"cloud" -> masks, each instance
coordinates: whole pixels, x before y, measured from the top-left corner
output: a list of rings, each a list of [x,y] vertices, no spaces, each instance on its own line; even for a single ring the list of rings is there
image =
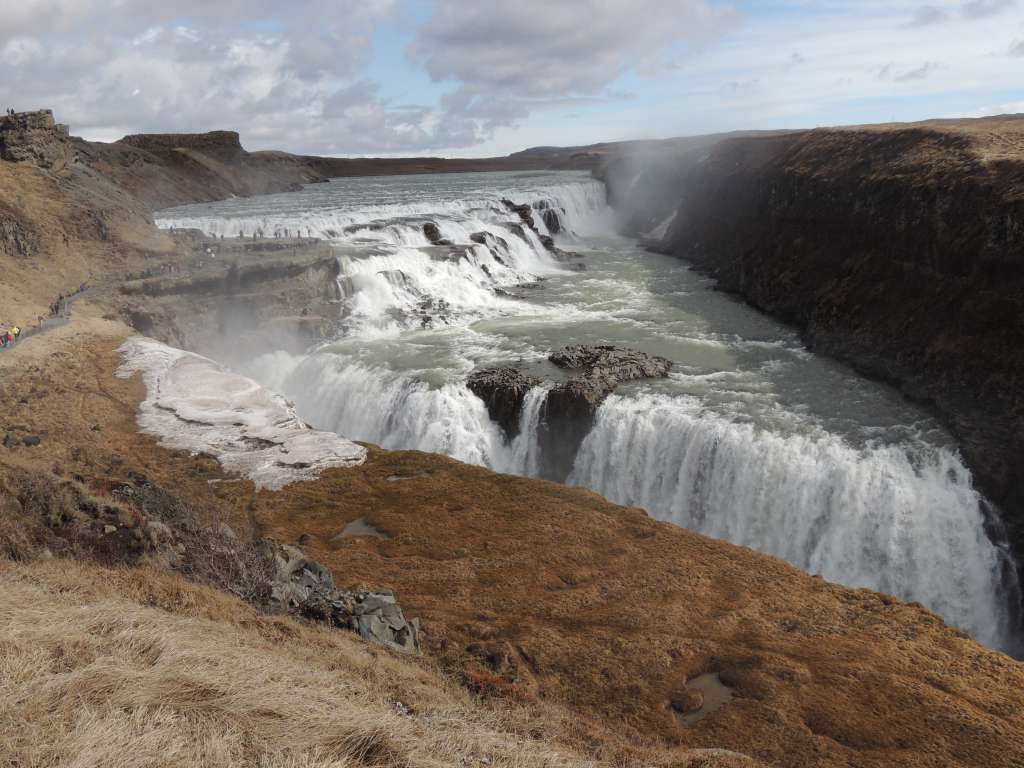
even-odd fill
[[[926,78],[934,71],[939,68],[938,64],[931,62],[927,62],[918,67],[906,71],[894,76],[894,80],[898,82],[905,82],[915,80],[921,80]]]
[[[917,8],[911,21],[909,26],[916,27],[920,27],[929,26],[944,21],[948,18],[948,14],[943,10],[932,5],[925,5]]]
[[[1008,52],[1010,56],[1017,57],[1024,57],[1024,40],[1017,40],[1012,43],[1010,47]]]
[[[333,153],[410,152],[432,147],[467,146],[479,140],[480,134],[465,129],[465,120],[482,129],[509,118],[510,110],[480,97],[446,119],[434,109],[391,104],[376,85],[361,77],[376,24],[394,10],[395,0],[296,0],[283,14],[279,3],[268,0],[180,0],[172,5],[138,0],[119,0],[116,16],[97,0],[27,0],[1,17],[0,50],[0,102],[20,108],[50,107],[79,134],[111,141],[128,132],[200,131],[224,128],[239,129],[247,147]]]
[[[905,82],[917,80],[922,80],[928,77],[931,73],[940,68],[940,65],[934,62],[925,62],[919,66],[908,69],[899,70],[891,63],[885,65],[878,70],[878,78],[881,80],[891,80],[895,82]]]
[[[521,0],[517,3],[482,3],[477,0],[442,0],[427,23],[419,31],[408,52],[414,61],[421,63],[436,82],[450,80],[471,88],[532,98],[599,92],[643,59],[663,66],[673,58],[659,55],[676,46],[693,48],[720,36],[737,20],[733,11],[716,9],[706,0],[564,0],[555,4],[546,0]]]
[[[961,11],[962,15],[968,19],[979,19],[993,16],[1006,10],[1015,5],[1015,0],[971,0],[963,5]]]

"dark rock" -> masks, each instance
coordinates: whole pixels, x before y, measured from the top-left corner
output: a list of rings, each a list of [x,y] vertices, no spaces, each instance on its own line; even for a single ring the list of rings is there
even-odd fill
[[[505,265],[506,263],[503,257],[508,255],[509,251],[509,246],[508,241],[501,237],[487,232],[477,232],[470,235],[471,241],[478,244],[483,245],[489,249],[494,259],[500,264]]]
[[[46,169],[59,170],[67,164],[71,155],[68,130],[67,126],[56,123],[51,110],[40,110],[0,117],[0,159],[11,162],[27,162]]]
[[[8,449],[13,449],[19,444],[19,440],[11,433],[7,433],[4,438],[3,442],[3,446]]]
[[[38,246],[36,237],[27,227],[24,223],[12,218],[0,216],[0,253],[15,257],[29,257],[34,255]]]
[[[467,381],[467,388],[486,403],[491,419],[500,425],[509,437],[515,436],[519,429],[519,419],[525,397],[529,390],[541,383],[539,379],[528,375],[517,369],[505,367],[481,370],[472,374]]]
[[[540,429],[540,444],[542,456],[542,473],[547,479],[564,480],[570,471],[580,444],[593,425],[593,419],[600,404],[621,383],[638,379],[667,376],[672,364],[669,360],[637,351],[609,346],[570,346],[552,354],[549,359],[555,366],[575,372],[570,379],[551,388],[544,403],[544,417]],[[499,424],[510,439],[518,433],[520,416],[527,393],[542,382],[518,369],[505,367],[486,369],[473,373],[467,381],[467,387],[485,402],[492,420]]]
[[[562,230],[561,222],[558,211],[547,201],[540,201],[535,204],[535,209],[539,212],[544,223],[550,234],[554,235],[559,234]]]
[[[41,441],[41,437],[34,435],[27,435],[22,438],[22,444],[28,447],[34,447],[40,445]]]
[[[536,231],[536,226],[533,215],[533,210],[529,205],[523,204],[517,204],[512,201],[504,198],[502,202],[510,212],[516,213],[524,224],[531,229]]]
[[[352,591],[337,589],[329,571],[319,563],[309,558],[299,548],[264,540],[262,544],[268,556],[273,559],[269,607],[274,610],[296,613],[310,619],[356,632],[365,639],[404,653],[416,653],[419,649],[419,620],[406,620],[402,610],[391,592]]]
[[[434,245],[445,246],[451,246],[455,244],[450,240],[443,238],[437,225],[433,222],[428,222],[422,226],[425,237]]]
[[[633,350],[606,345],[571,345],[551,354],[548,359],[560,368],[584,370],[588,376],[595,373],[608,373],[618,377],[619,381],[655,377],[665,377],[672,363],[664,358]]]
[[[561,368],[578,372],[569,381],[554,387],[548,395],[545,407],[545,418],[541,434],[541,448],[546,476],[551,479],[564,480],[571,470],[579,446],[592,427],[595,414],[603,401],[620,383],[645,378],[666,377],[672,365],[669,360],[637,351],[609,346],[590,346],[576,345],[567,347],[549,356],[551,362]]]

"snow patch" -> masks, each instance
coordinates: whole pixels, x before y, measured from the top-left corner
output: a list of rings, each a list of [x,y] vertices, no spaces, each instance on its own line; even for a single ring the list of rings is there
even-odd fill
[[[290,483],[313,478],[327,468],[356,466],[366,461],[366,449],[333,433],[312,430],[299,419],[290,403],[281,396],[207,358],[168,346],[149,338],[136,336],[129,339],[119,348],[124,360],[116,374],[125,379],[141,371],[148,395],[139,407],[138,424],[143,431],[158,436],[162,445],[195,453],[205,452],[215,456],[226,470],[240,473],[251,479],[258,488],[278,489]]]

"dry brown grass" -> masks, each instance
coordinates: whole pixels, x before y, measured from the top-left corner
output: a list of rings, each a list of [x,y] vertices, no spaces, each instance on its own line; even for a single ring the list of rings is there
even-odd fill
[[[326,631],[287,620],[261,617],[236,600],[151,569],[109,570],[65,559],[28,565],[0,564],[0,740],[0,766],[261,766],[270,767],[410,766],[492,765],[497,766],[592,766],[586,759],[512,732],[514,712],[506,722],[420,664],[374,648],[345,633]]]

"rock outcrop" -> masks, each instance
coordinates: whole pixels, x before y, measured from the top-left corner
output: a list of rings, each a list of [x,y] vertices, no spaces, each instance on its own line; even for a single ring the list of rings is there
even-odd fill
[[[542,200],[535,204],[535,209],[540,215],[546,227],[551,235],[555,235],[560,233],[562,229],[559,213],[548,201]],[[565,210],[560,210],[563,215]]]
[[[423,234],[432,245],[441,246],[451,246],[455,244],[451,240],[442,237],[440,230],[436,223],[432,222],[428,222],[423,225]]]
[[[34,255],[38,248],[36,236],[15,216],[14,211],[5,216],[4,208],[0,206],[0,254],[18,258],[28,258]]]
[[[538,202],[536,210],[528,204],[517,204],[510,200],[504,198],[502,202],[508,210],[518,215],[523,224],[517,226],[528,228],[536,235],[546,250],[550,252],[557,260],[567,262],[583,258],[581,254],[564,250],[559,248],[550,234],[541,233],[536,224],[534,213],[540,213],[548,229],[553,235],[561,231],[561,227],[558,214],[546,201]],[[585,267],[582,263],[572,264],[570,268],[580,271],[584,271]],[[520,231],[520,237],[525,238],[525,231]]]
[[[622,383],[645,378],[666,377],[672,365],[669,360],[637,351],[609,346],[588,346],[576,345],[567,347],[549,356],[549,360],[557,366],[574,372],[569,381],[556,386],[549,392],[546,403],[546,417],[541,436],[541,449],[547,474],[551,479],[563,480],[570,474],[579,446],[592,427],[594,418],[601,403]]]
[[[222,130],[191,134],[134,134],[123,137],[119,143],[156,153],[178,151],[195,151],[222,162],[239,162],[249,154],[243,149],[238,132]]]
[[[67,164],[71,155],[68,126],[55,122],[51,109],[0,116],[0,159],[11,162],[27,162],[48,170],[59,170]]]
[[[509,437],[515,436],[519,430],[519,420],[525,398],[529,390],[541,383],[540,379],[529,375],[518,369],[504,367],[487,369],[475,372],[467,379],[467,387],[486,404],[491,419],[500,425]]]
[[[544,404],[544,417],[540,435],[543,473],[548,479],[564,480],[570,472],[578,447],[592,426],[594,417],[601,403],[622,383],[643,378],[667,377],[672,362],[664,358],[637,351],[609,346],[572,345],[549,355],[550,362],[572,373],[568,381],[552,382]],[[492,420],[498,423],[510,438],[516,435],[525,398],[530,389],[543,384],[542,380],[515,368],[500,367],[477,371],[468,378],[467,387],[485,402]]]
[[[550,418],[587,422],[591,420],[602,402],[620,383],[645,378],[657,378],[667,376],[672,364],[667,359],[632,350],[608,346],[595,346],[573,345],[551,354],[548,359],[560,368],[577,371],[569,381],[553,388],[548,397],[548,413]]]
[[[392,592],[353,591],[336,588],[329,570],[316,561],[309,558],[297,547],[263,540],[262,545],[267,557],[272,558],[273,566],[268,603],[272,610],[298,614],[311,619],[356,632],[363,638],[403,653],[415,653],[419,651],[419,622],[415,619],[407,621]]]

